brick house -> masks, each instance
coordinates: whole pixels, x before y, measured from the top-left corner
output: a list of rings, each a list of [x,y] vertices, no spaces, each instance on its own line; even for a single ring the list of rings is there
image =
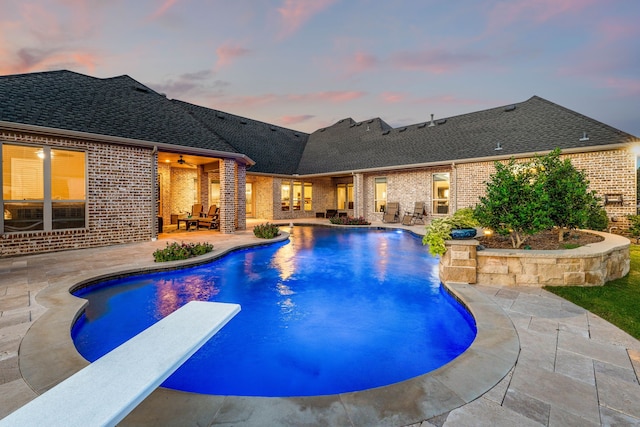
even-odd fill
[[[220,233],[246,228],[246,217],[274,220],[314,217],[330,209],[379,221],[388,202],[399,202],[401,211],[411,211],[416,201],[426,202],[428,217],[437,217],[474,204],[484,190],[484,183],[494,169],[493,161],[530,157],[560,148],[577,168],[586,170],[593,189],[603,198],[608,214],[624,228],[626,215],[636,213],[636,154],[631,150],[638,138],[536,96],[519,103],[447,118],[433,118],[409,126],[393,128],[379,118],[358,122],[348,118],[309,134],[171,99],[126,76],[100,79],[65,70],[0,77],[0,135],[3,197],[0,201],[4,215],[0,219],[0,256],[43,252],[142,241],[157,238],[159,219],[166,225],[190,210],[194,203],[220,206]]]

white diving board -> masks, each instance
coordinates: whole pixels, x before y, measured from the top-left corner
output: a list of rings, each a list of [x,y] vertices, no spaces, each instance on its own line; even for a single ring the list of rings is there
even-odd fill
[[[240,311],[240,305],[210,302],[192,301],[150,327],[54,387],[1,420],[0,425],[13,427],[26,426],[114,426],[139,404],[232,318]]]

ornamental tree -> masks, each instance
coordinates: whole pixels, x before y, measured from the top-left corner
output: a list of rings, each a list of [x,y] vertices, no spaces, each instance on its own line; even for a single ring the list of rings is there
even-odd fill
[[[574,167],[569,159],[560,160],[560,150],[558,148],[546,156],[537,158],[536,162],[545,175],[544,190],[548,196],[548,214],[554,225],[558,227],[558,241],[563,241],[565,229],[583,228],[587,224],[592,209],[599,204],[599,200],[594,191],[588,191],[589,182],[584,171],[578,170]]]
[[[480,202],[474,210],[474,215],[483,227],[487,227],[502,235],[509,235],[514,248],[520,248],[529,236],[551,227],[553,223],[549,215],[549,194],[545,191],[546,185],[546,176],[540,164],[535,161],[519,162],[512,159],[506,164],[495,162],[496,171],[487,183],[486,195],[480,198]]]

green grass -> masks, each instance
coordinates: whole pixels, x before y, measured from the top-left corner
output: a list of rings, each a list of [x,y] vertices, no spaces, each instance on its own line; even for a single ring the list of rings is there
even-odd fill
[[[630,271],[627,276],[607,283],[603,286],[589,287],[545,287],[545,289],[578,305],[601,317],[625,331],[637,339],[640,339],[640,246],[632,244],[630,248]]]

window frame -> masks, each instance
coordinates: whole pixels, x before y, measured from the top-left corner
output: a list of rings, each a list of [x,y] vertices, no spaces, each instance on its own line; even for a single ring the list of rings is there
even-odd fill
[[[386,175],[385,177],[374,177],[374,187],[373,191],[374,195],[374,212],[380,212],[384,213],[386,209],[388,192],[388,183]],[[384,189],[380,198],[378,198],[378,184],[384,184]]]
[[[450,198],[451,176],[450,172],[436,172],[432,174],[432,211],[434,215],[448,215],[450,211]],[[447,182],[446,187],[435,184],[442,182]],[[437,175],[444,177],[446,174],[446,180],[440,179],[436,179]],[[439,194],[442,189],[442,195]]]
[[[50,146],[0,141],[0,184],[3,188],[3,193],[0,199],[0,204],[3,214],[0,218],[0,234],[32,232],[49,232],[54,231],[88,229],[88,205],[87,201],[88,187],[88,173],[87,150],[55,146]],[[5,198],[4,185],[5,166],[4,161],[4,146],[23,147],[36,150],[42,153],[42,179],[43,191],[42,198],[32,199],[19,199]],[[84,199],[64,199],[54,198],[52,187],[54,181],[51,151],[82,153],[83,157]],[[23,229],[8,230],[5,221],[5,217],[12,216],[11,211],[7,210],[6,206],[18,206],[12,209],[29,209],[41,212],[42,226],[37,228],[38,222]],[[78,227],[54,227],[56,220],[64,220],[67,217],[72,223],[74,219],[82,219],[82,225]],[[82,216],[77,217],[73,216],[57,215],[56,212],[64,212],[65,209],[75,210],[80,209],[84,211]]]

